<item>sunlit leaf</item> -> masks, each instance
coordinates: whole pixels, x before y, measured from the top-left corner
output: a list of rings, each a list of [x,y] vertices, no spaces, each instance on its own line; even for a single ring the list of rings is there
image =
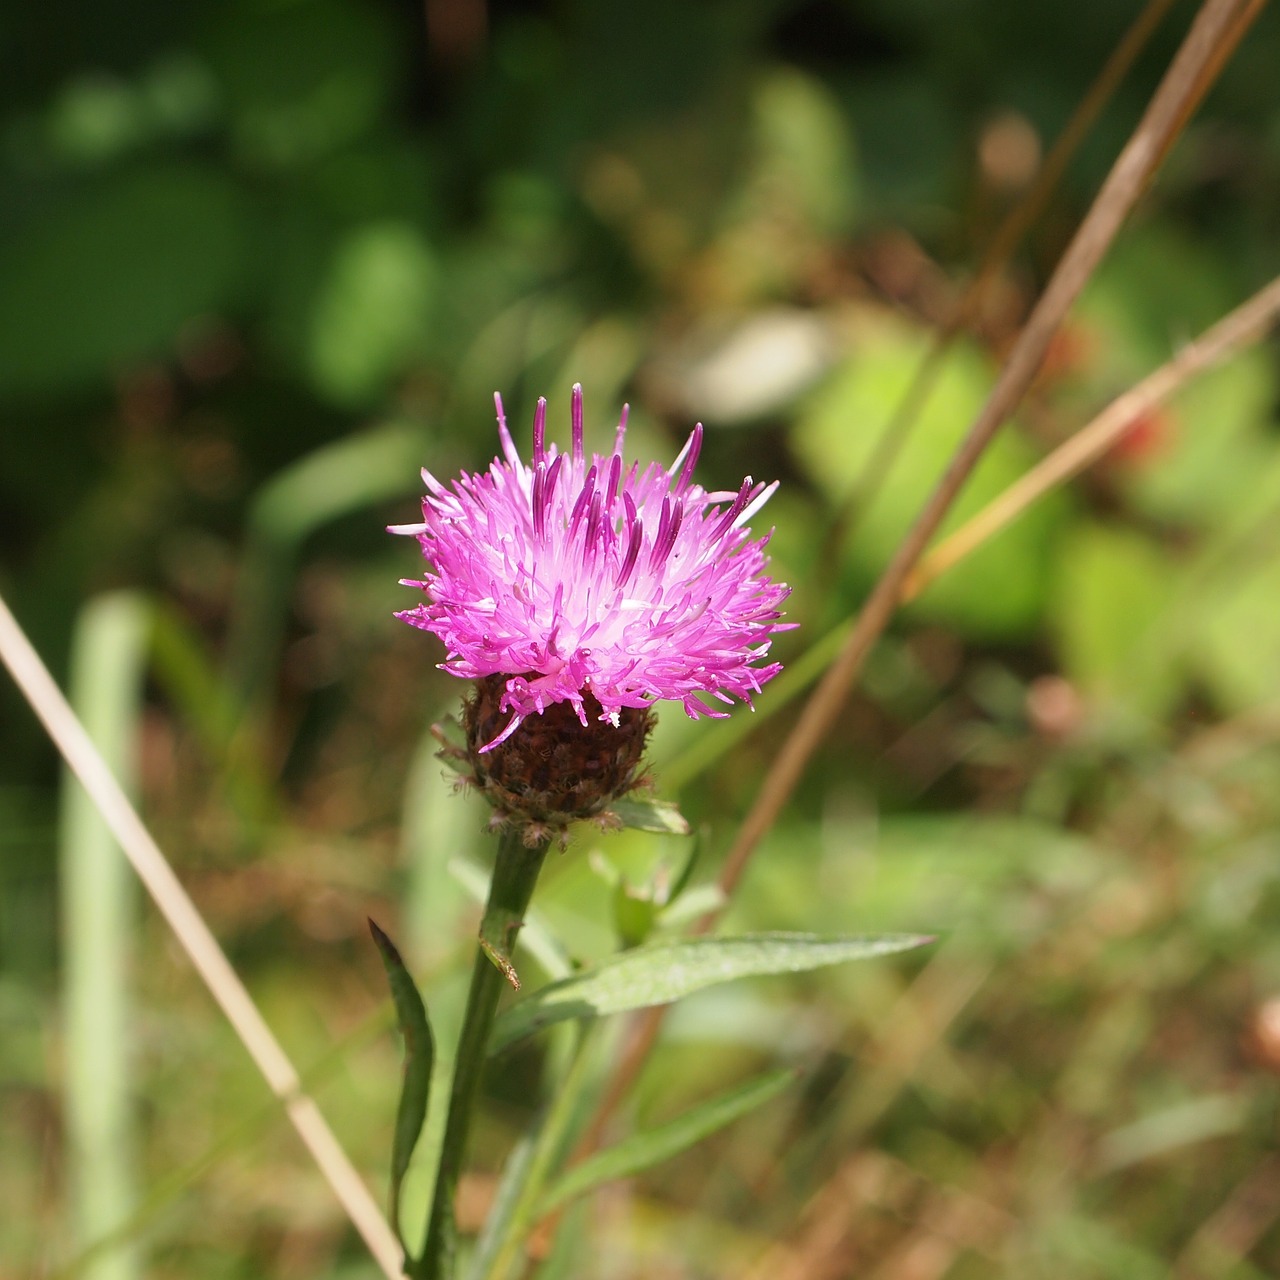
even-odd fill
[[[1280,595],[1280,565],[1272,551],[1274,535],[1262,525],[1255,562],[1243,571],[1220,575],[1197,595],[1194,646],[1197,667],[1219,705],[1228,712],[1242,712],[1280,697],[1280,611],[1276,606]]]
[[[931,941],[925,936],[906,934],[868,935],[817,935],[801,933],[759,933],[727,938],[703,938],[662,942],[613,957],[587,972],[552,984],[510,1008],[496,1020],[489,1051],[494,1053],[547,1026],[568,1019],[594,1017],[671,1002],[708,987],[742,977],[801,972],[858,959],[871,958],[909,949]]]
[[[408,223],[380,222],[364,226],[347,237],[336,251],[311,313],[308,353],[309,370],[317,389],[336,404],[355,406],[378,399],[393,376],[405,370],[422,346],[435,290],[436,262],[422,235]]]
[[[1052,612],[1065,674],[1089,696],[1153,715],[1167,710],[1182,688],[1173,652],[1161,643],[1160,626],[1173,597],[1178,567],[1154,541],[1134,531],[1087,523],[1074,529],[1062,548],[1061,569],[1055,581]]]
[[[129,1080],[134,1025],[131,962],[137,931],[137,888],[130,867],[93,800],[69,772],[64,777],[59,835],[59,884],[63,929],[61,954],[63,1031],[68,1052],[64,1072],[69,1171],[79,1184],[97,1186],[97,1194],[72,1199],[70,1221],[81,1239],[93,1240],[114,1228],[136,1208],[138,1179],[133,1154],[139,1117]],[[71,695],[77,712],[108,764],[126,786],[132,787],[144,714],[144,678],[152,611],[149,601],[135,592],[117,592],[93,598],[82,610],[75,632]],[[138,1240],[131,1241],[118,1255],[121,1267],[145,1270]]]
[[[852,355],[814,397],[795,429],[794,448],[814,486],[836,507],[856,495],[863,503],[845,564],[857,587],[879,574],[927,498],[987,396],[994,381],[995,365],[975,346],[957,342],[941,363],[934,388],[903,441],[894,465],[871,492],[862,494],[859,488],[880,439],[907,391],[931,340],[927,332],[875,311],[859,318]],[[1048,498],[930,587],[912,608],[976,636],[1009,637],[1025,633],[1036,620],[1044,602],[1050,533],[1062,512],[1057,496]],[[992,442],[949,516],[946,529],[971,515],[1027,469],[1035,455],[1013,430],[1006,430]]]

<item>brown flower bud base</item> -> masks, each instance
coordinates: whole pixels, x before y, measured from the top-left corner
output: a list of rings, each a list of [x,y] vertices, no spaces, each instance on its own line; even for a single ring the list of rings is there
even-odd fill
[[[510,711],[500,708],[507,677],[496,675],[477,681],[475,695],[466,703],[464,717],[469,760],[477,782],[501,820],[525,828],[526,843],[533,844],[564,828],[572,821],[606,814],[609,804],[634,788],[640,780],[645,744],[655,718],[647,708],[622,708],[618,727],[599,719],[601,706],[589,691],[583,695],[588,723],[583,726],[569,702],[552,704],[543,714],[527,717],[509,739],[484,754],[479,749],[499,735],[510,721]]]

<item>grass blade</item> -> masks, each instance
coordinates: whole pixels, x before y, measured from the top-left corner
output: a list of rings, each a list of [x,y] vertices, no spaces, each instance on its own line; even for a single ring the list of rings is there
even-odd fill
[[[72,1234],[77,1244],[86,1245],[111,1232],[131,1215],[136,1199],[134,1168],[134,1112],[129,1065],[130,1027],[128,965],[138,897],[126,860],[88,795],[67,769],[64,779],[59,844],[63,953],[66,1133]],[[71,700],[93,740],[126,787],[133,776],[150,617],[148,603],[133,593],[118,593],[93,599],[80,614],[73,641]],[[84,1269],[85,1280],[130,1280],[143,1271],[137,1240],[125,1239]]]
[[[503,1173],[470,1262],[466,1280],[483,1280],[491,1275],[500,1251],[508,1239],[508,1234],[522,1197],[537,1152],[536,1133],[530,1132],[525,1134],[512,1150],[504,1166]]]
[[[415,492],[422,440],[416,432],[401,426],[390,426],[331,443],[296,461],[264,486],[251,507],[247,540],[228,646],[228,679],[241,706],[253,709],[264,694],[277,662],[286,619],[295,557],[303,541],[312,531],[345,514]]]
[[[651,1130],[638,1133],[574,1166],[548,1190],[539,1207],[539,1216],[544,1216],[603,1184],[639,1173],[676,1155],[772,1099],[796,1078],[796,1071],[784,1069],[765,1074],[688,1110],[674,1120]]]

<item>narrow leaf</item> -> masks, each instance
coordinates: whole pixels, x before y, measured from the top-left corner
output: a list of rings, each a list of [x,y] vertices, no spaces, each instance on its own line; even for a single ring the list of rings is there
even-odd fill
[[[613,956],[592,970],[548,985],[498,1016],[488,1048],[493,1054],[542,1028],[567,1019],[593,1017],[669,1003],[704,988],[742,977],[799,972],[854,960],[881,956],[921,945],[933,939],[918,935],[822,935],[774,932],[723,938],[699,938],[660,942]]]
[[[490,1274],[522,1195],[534,1158],[537,1153],[533,1135],[527,1133],[511,1151],[470,1261],[466,1280],[482,1280]]]
[[[95,1241],[132,1215],[139,1200],[135,1154],[138,1148],[138,1108],[131,1074],[134,985],[132,960],[137,928],[138,890],[129,866],[93,800],[67,770],[63,780],[59,826],[59,891],[64,941],[62,979],[65,1042],[68,1048],[63,1079],[69,1185],[68,1222],[78,1240]],[[96,596],[82,609],[75,626],[71,674],[71,699],[84,725],[121,782],[132,791],[141,734],[144,680],[154,612],[146,598],[131,591]],[[149,1270],[139,1236],[121,1242],[104,1267],[89,1268],[96,1276],[142,1274]]]
[[[404,1074],[394,1133],[388,1213],[390,1223],[408,1258],[409,1252],[400,1230],[399,1213],[401,1187],[426,1118],[429,1089],[434,1059],[434,1042],[423,1001],[398,951],[387,936],[371,918],[368,923],[386,970],[405,1046]]]
[[[392,424],[325,444],[280,471],[255,494],[250,509],[227,645],[228,679],[240,707],[255,707],[264,697],[274,674],[284,633],[296,556],[305,539],[314,531],[343,516],[366,507],[409,496],[422,447],[421,435],[410,427]]]
[[[773,1098],[795,1079],[796,1071],[784,1069],[768,1073],[692,1108],[674,1120],[656,1128],[636,1134],[574,1166],[549,1189],[539,1205],[539,1217],[552,1212],[571,1200],[607,1182],[633,1175],[673,1157]]]

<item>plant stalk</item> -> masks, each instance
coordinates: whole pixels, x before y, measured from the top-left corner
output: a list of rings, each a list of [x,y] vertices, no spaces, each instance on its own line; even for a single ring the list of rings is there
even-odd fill
[[[1258,8],[1254,0],[1204,0],[1188,34],[1013,345],[989,395],[933,491],[864,602],[840,650],[779,749],[725,857],[717,883],[729,901],[759,845],[791,795],[811,757],[837,720],[869,653],[895,614],[904,585],[995,435],[1029,387],[1060,324],[1155,173],[1156,169],[1222,64],[1220,50],[1235,47]],[[657,1006],[635,1015],[632,1037],[577,1154],[581,1159],[599,1144],[611,1113],[634,1081],[656,1040],[667,1009]],[[709,913],[697,926],[698,933],[711,929],[718,913]]]
[[[495,867],[480,929],[481,944],[478,948],[456,1053],[445,1132],[441,1148],[431,1211],[422,1256],[416,1261],[406,1259],[406,1274],[414,1280],[449,1280],[453,1273],[456,1242],[454,1199],[462,1169],[474,1106],[484,1066],[490,1033],[504,985],[513,980],[499,968],[489,949],[496,946],[504,958],[509,954],[531,898],[549,844],[545,841],[532,848],[525,846],[519,832],[504,830],[500,837]]]

